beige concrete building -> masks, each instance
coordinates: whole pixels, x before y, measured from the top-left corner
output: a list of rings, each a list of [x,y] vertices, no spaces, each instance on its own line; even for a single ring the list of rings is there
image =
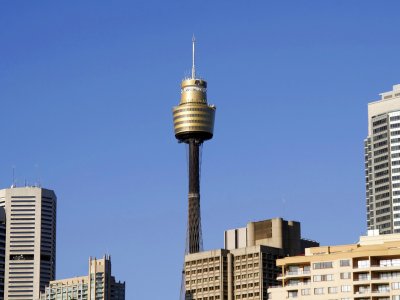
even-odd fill
[[[4,209],[5,215],[5,246],[4,269],[4,299],[22,299],[26,300],[39,299],[40,293],[50,281],[54,279],[55,275],[56,247],[56,197],[53,191],[36,187],[14,187],[12,188],[0,190],[0,208]]]
[[[284,257],[292,253],[297,254],[303,253],[304,249],[300,246],[300,223],[277,218],[269,220],[248,223],[247,227],[229,230],[225,232],[225,249],[214,250],[191,254],[185,256],[185,283],[186,299],[215,300],[250,299],[267,299],[267,286],[277,285],[276,277],[280,273],[280,269],[276,267],[275,262],[277,258]],[[308,244],[315,246],[319,243],[303,240]],[[294,234],[290,238],[285,235],[290,233]],[[292,244],[297,249],[291,249]]]
[[[125,300],[125,282],[117,282],[111,272],[111,260],[110,256],[105,256],[103,259],[89,258],[89,274],[86,276],[77,277],[52,281],[41,295],[40,300],[102,300]]]
[[[400,84],[394,86],[392,91],[387,92],[380,94],[381,99],[368,104],[368,136],[365,141],[365,162],[367,221],[368,229],[379,229],[382,234],[395,233],[400,233]]]
[[[277,278],[281,283],[281,287],[269,287],[269,299],[277,300],[289,298],[343,300],[353,299],[364,300],[400,300],[400,234],[379,235],[377,231],[371,231],[374,235],[361,237],[357,244],[334,246],[317,247],[306,249],[305,256],[288,257],[277,260],[277,266],[281,268],[281,275]]]
[[[224,238],[224,247],[229,250],[241,248],[258,245],[264,245],[275,248],[282,249],[285,255],[295,255],[303,252],[305,248],[309,247],[318,246],[317,242],[301,238],[301,230],[300,223],[295,221],[287,221],[280,218],[274,218],[272,219],[255,222],[249,222],[246,227],[238,228],[225,231]]]

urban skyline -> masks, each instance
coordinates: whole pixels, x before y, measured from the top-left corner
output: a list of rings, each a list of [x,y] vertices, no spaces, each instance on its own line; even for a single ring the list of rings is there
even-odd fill
[[[210,103],[217,103],[219,110],[215,131],[218,139],[206,145],[202,172],[202,212],[205,249],[220,248],[223,243],[220,232],[256,220],[279,217],[301,221],[305,235],[327,245],[353,243],[366,230],[363,149],[367,120],[366,115],[367,105],[380,93],[399,83],[397,55],[399,46],[395,39],[399,22],[395,13],[400,4],[389,0],[385,5],[372,2],[325,4],[311,1],[306,5],[283,3],[277,4],[257,3],[226,6],[215,2],[207,13],[208,22],[203,22],[204,12],[194,11],[191,27],[182,17],[192,8],[188,3],[122,3],[118,5],[103,2],[79,4],[30,3],[20,7],[14,4],[1,4],[0,19],[4,26],[1,30],[0,95],[4,114],[1,125],[6,143],[0,158],[0,182],[3,189],[12,185],[12,170],[15,165],[17,184],[39,182],[42,186],[55,190],[58,196],[57,279],[84,273],[86,256],[112,253],[116,273],[129,284],[137,282],[144,288],[151,286],[140,278],[150,272],[144,262],[153,255],[146,246],[155,240],[162,244],[168,259],[157,266],[161,276],[168,279],[160,285],[168,298],[178,295],[185,231],[186,162],[182,159],[185,151],[171,139],[170,107],[176,103],[178,86],[190,60],[188,43],[194,31],[199,41],[200,63],[199,74],[210,82]],[[143,258],[143,262],[134,262],[136,268],[143,269],[145,274],[137,274],[123,263],[127,252]],[[88,238],[75,234],[84,228],[103,228],[109,239],[98,233]],[[143,291],[127,288],[127,298],[145,295]],[[225,211],[223,217],[215,216],[217,211]],[[79,250],[70,245],[79,244]]]

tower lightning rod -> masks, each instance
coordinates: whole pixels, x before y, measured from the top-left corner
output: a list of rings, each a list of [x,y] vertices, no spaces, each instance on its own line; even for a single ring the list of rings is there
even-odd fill
[[[196,78],[195,67],[195,44],[196,40],[194,35],[193,34],[192,41],[192,79],[195,79]]]

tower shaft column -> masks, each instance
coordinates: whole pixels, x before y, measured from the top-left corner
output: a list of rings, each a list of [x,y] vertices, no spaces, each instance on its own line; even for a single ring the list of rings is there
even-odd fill
[[[188,253],[196,253],[200,251],[201,236],[200,229],[201,231],[200,208],[200,181],[199,158],[199,150],[201,142],[192,138],[193,139],[189,139],[189,188],[188,203],[189,201],[188,210]]]

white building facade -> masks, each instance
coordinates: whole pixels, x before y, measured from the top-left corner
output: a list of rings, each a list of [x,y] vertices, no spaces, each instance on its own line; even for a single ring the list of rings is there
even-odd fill
[[[365,141],[365,164],[366,186],[367,225],[369,230],[378,229],[381,234],[400,233],[400,84],[394,86],[392,91],[382,93],[380,100],[368,104],[368,136]]]
[[[56,244],[56,196],[53,191],[36,187],[14,187],[12,188],[0,190],[0,207],[4,208],[5,216],[5,247],[4,270],[4,299],[14,299],[35,300],[40,298],[40,291],[44,291],[46,285],[55,278]]]

